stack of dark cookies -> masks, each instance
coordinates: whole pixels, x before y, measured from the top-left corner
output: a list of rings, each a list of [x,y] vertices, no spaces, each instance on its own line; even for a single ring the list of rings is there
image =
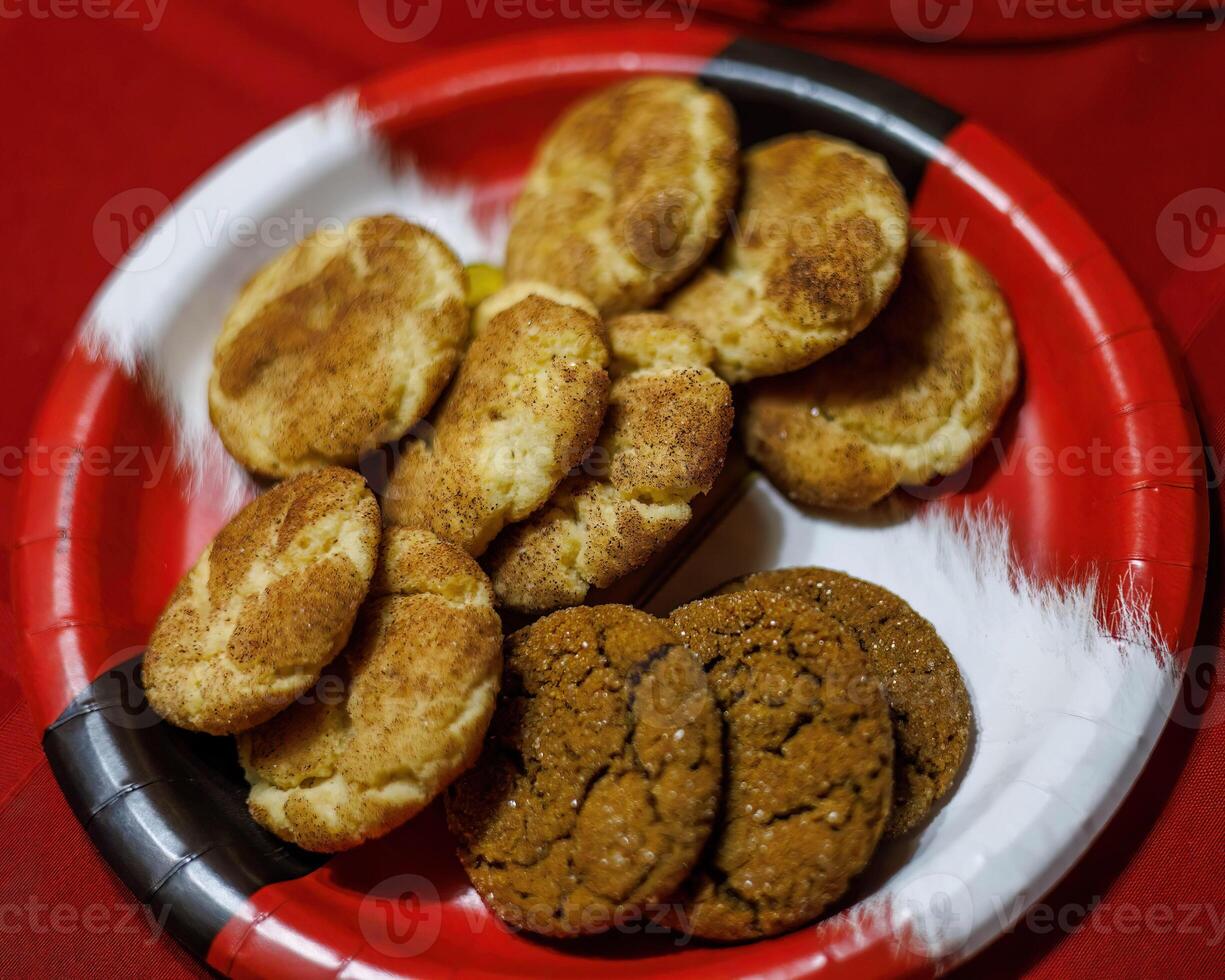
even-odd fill
[[[730,583],[714,596],[681,607],[665,621],[626,606],[583,607],[554,613],[513,634],[506,644],[502,694],[481,759],[447,795],[448,817],[466,870],[490,909],[516,927],[559,938],[602,932],[626,917],[647,917],[704,938],[728,942],[760,938],[801,926],[835,907],[884,839],[913,831],[950,787],[965,755],[971,720],[969,699],[956,664],[932,626],[903,601],[880,587],[825,569],[795,569],[763,573]]]

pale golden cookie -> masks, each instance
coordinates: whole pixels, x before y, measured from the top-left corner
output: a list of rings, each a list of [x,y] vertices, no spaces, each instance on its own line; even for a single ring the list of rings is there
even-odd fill
[[[251,502],[222,529],[176,588],[151,635],[141,671],[150,706],[176,726],[214,734],[234,734],[266,721],[314,684],[347,639],[373,573],[381,534],[377,502],[359,474],[332,466],[285,481]]]
[[[473,335],[480,333],[495,316],[533,295],[562,305],[574,307],[598,319],[599,314],[594,304],[586,297],[572,291],[535,280],[519,280],[498,290],[480,302],[474,309],[471,326]]]
[[[736,121],[730,106],[721,95],[685,79],[646,76],[608,88],[580,102],[565,114],[542,143],[513,212],[507,251],[507,280],[540,279],[591,297],[604,316],[648,308],[695,270],[722,236],[735,197],[738,180]]]
[[[744,191],[733,228],[719,256],[669,301],[667,311],[697,325],[716,347],[716,370],[731,383],[796,370],[830,353],[860,332],[884,306],[897,285],[908,242],[908,208],[903,192],[883,159],[845,141],[813,133],[788,136],[751,148],[744,156]]]
[[[969,462],[990,439],[1019,381],[1019,358],[1012,318],[995,282],[977,262],[958,248],[930,241],[913,248],[898,293],[876,323],[845,348],[798,374],[756,383],[746,401],[743,430],[747,452],[790,498],[807,505],[855,509],[871,506],[901,484],[921,485],[937,476],[952,474]]]
[[[886,836],[899,836],[921,823],[936,802],[948,792],[963,763],[972,724],[971,702],[958,666],[934,627],[897,595],[877,585],[832,570],[817,568],[795,568],[761,572],[734,581],[720,588],[720,593],[754,590],[774,591],[809,601],[854,634],[874,674],[880,679],[892,718],[896,748],[893,800]]]
[[[583,463],[584,474],[565,480],[547,505],[522,523],[508,527],[495,543],[486,561],[500,602],[517,610],[537,612],[582,602],[591,587],[604,588],[643,563],[680,531],[691,518],[690,499],[709,490],[723,465],[732,423],[731,389],[708,368],[713,352],[693,327],[661,314],[628,314],[608,322],[613,377],[608,414],[598,445]]]
[[[430,421],[432,432],[409,445],[391,477],[384,501],[385,515],[392,523],[429,529],[476,556],[506,524],[527,517],[548,499],[568,471],[582,460],[597,438],[608,400],[607,349],[602,323],[582,310],[532,293],[496,315],[475,337],[454,382]]]
[[[700,600],[676,610],[668,620],[683,642],[700,656],[725,722],[724,797],[720,819],[699,865],[673,899],[684,905],[684,914],[674,914],[673,924],[703,938],[736,941],[776,934],[810,922],[836,902],[873,855],[885,828],[890,808],[894,746],[887,705],[854,637],[809,602],[758,590]]]
[[[256,821],[282,838],[312,851],[338,852],[389,832],[419,812],[476,759],[493,712],[501,674],[501,628],[488,579],[471,558],[427,531],[392,528],[385,533],[378,569],[348,647],[319,682],[314,693],[265,724],[239,737],[240,757],[250,784],[248,806]]]
[[[452,251],[432,233],[391,215],[353,220],[344,230],[320,230],[267,264],[247,283],[228,315],[216,345],[209,394],[210,414],[225,446],[240,463],[258,474],[278,478],[331,464],[354,465],[362,452],[399,438],[429,410],[460,361],[468,331],[465,272]]]
[[[486,903],[507,923],[545,935],[570,936],[605,931],[624,915],[656,918],[652,907],[667,899],[697,861],[715,818],[721,781],[721,722],[699,663],[664,622],[625,605],[564,609],[512,635],[507,642],[502,696],[480,761],[447,795],[447,815],[465,870]]]

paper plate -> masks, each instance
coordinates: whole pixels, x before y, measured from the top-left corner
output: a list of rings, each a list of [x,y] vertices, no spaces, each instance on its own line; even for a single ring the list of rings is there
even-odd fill
[[[492,214],[510,198],[546,125],[580,94],[636,73],[696,75],[732,99],[747,143],[809,128],[848,138],[885,155],[910,196],[918,229],[968,248],[996,275],[1015,313],[1024,355],[1024,387],[993,451],[951,482],[959,500],[990,502],[1009,519],[1022,566],[1048,581],[1096,572],[1103,580],[1102,622],[1111,623],[1120,582],[1150,597],[1152,614],[1171,650],[1191,645],[1202,596],[1207,550],[1206,494],[1198,468],[1180,457],[1201,441],[1177,370],[1136,293],[1102,243],[1052,187],[982,126],[887,80],[813,55],[697,29],[578,30],[476,46],[391,74],[284,121],[237,152],[176,203],[105,286],[86,319],[128,317],[132,334],[156,339],[157,371],[133,372],[135,353],[74,346],[47,397],[21,489],[13,571],[26,691],[60,786],[100,850],[141,901],[153,904],[175,937],[215,969],[231,976],[507,975],[897,975],[932,972],[978,949],[1022,913],[973,912],[955,949],[914,943],[880,910],[844,915],[769,941],[730,947],[677,942],[643,922],[598,940],[561,945],[510,933],[489,916],[459,869],[436,807],[386,839],[328,861],[282,845],[249,820],[231,741],[187,734],[160,723],[142,701],[137,670],[143,641],[172,587],[231,509],[219,481],[198,483],[166,461],[205,416],[199,404],[171,422],[163,408],[177,391],[198,391],[222,312],[240,283],[273,249],[207,233],[238,215],[260,222],[301,212],[346,217],[388,205],[389,166],[409,155],[429,178],[477,186],[476,208]],[[998,877],[1001,901],[1035,900],[1073,864],[1124,794],[1164,720],[1155,694],[1149,719],[1117,761],[1086,774],[1082,816]],[[1094,466],[1093,459],[1120,450],[1137,453],[1141,465]],[[1142,462],[1169,451],[1177,458],[1158,472]],[[172,390],[159,400],[139,376]],[[966,881],[992,870],[967,866]]]

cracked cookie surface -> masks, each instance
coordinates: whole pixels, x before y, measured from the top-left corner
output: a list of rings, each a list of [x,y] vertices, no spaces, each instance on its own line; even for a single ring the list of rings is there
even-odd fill
[[[716,257],[667,301],[667,312],[696,324],[716,347],[716,370],[731,383],[796,370],[817,360],[849,341],[882,309],[896,287],[909,240],[908,209],[904,194],[883,158],[847,142],[816,133],[793,134],[755,146],[744,154],[744,190],[733,229]]]
[[[584,473],[564,481],[547,504],[522,523],[511,526],[496,540],[486,560],[500,602],[511,609],[538,612],[581,603],[591,588],[605,588],[645,562],[685,527],[692,515],[690,500],[710,489],[723,466],[734,413],[730,388],[709,367],[714,351],[694,328],[661,313],[618,316],[607,323],[612,360],[609,410],[597,445],[583,465]]]
[[[384,535],[379,564],[350,642],[316,687],[316,696],[296,703],[267,723],[239,736],[239,753],[251,787],[247,804],[255,820],[279,836],[312,851],[333,852],[348,849],[392,830],[419,812],[476,759],[494,707],[501,674],[501,629],[488,579],[469,556],[429,532],[391,527]]]
[[[720,818],[697,869],[674,898],[686,907],[676,923],[705,938],[731,942],[771,935],[802,925],[828,910],[872,857],[888,818],[892,784],[893,741],[886,704],[857,644],[839,624],[806,602],[769,592],[752,591],[700,600],[675,610],[669,621],[684,643],[699,654],[725,723],[724,796]]]
[[[249,470],[277,479],[330,464],[355,465],[360,453],[403,436],[432,406],[461,360],[468,329],[464,269],[447,245],[429,231],[391,215],[355,219],[342,230],[320,230],[266,264],[245,286],[227,316],[216,345],[209,394],[210,415],[227,450]]]
[[[754,383],[748,392],[742,421],[746,450],[783,492],[804,505],[849,509],[866,509],[902,484],[917,485],[958,472],[989,442],[1018,384],[1019,356],[1012,317],[994,280],[971,256],[951,245],[930,241],[912,249],[897,293],[877,321],[845,347],[803,371]]]
[[[612,86],[583,100],[566,112],[542,142],[513,210],[506,252],[507,279],[542,279],[591,297],[603,316],[649,308],[700,264],[724,232],[738,185],[737,130],[734,112],[723,96],[684,78],[647,77]]]
[[[763,572],[741,578],[720,587],[720,594],[761,589],[807,600],[851,631],[867,658],[869,667],[880,680],[890,709],[896,745],[893,799],[886,836],[899,836],[920,823],[937,800],[947,793],[960,770],[969,741],[972,717],[969,695],[956,662],[933,626],[898,596],[884,588],[842,573],[820,568],[795,568]]]
[[[288,480],[253,500],[222,529],[177,586],[151,635],[141,671],[150,706],[176,726],[212,734],[232,734],[263,723],[312,686],[346,641],[375,568],[381,525],[377,504],[361,475],[333,466]]]
[[[575,298],[576,305],[530,292],[503,309],[499,295],[485,301],[500,310],[476,334],[453,383],[430,421],[432,433],[411,443],[394,470],[384,498],[384,514],[391,523],[430,530],[476,557],[507,523],[522,520],[547,501],[566,474],[583,459],[596,440],[607,407],[609,380],[606,370],[608,354],[603,324],[583,308],[584,300]]]
[[[638,911],[667,899],[692,868],[711,830],[720,791],[721,723],[696,655],[681,646],[667,623],[625,605],[563,609],[510,636],[506,645],[502,695],[479,763],[453,786],[447,797],[448,824],[458,839],[461,862],[485,902],[506,922],[544,935],[569,936],[605,931],[619,913]]]

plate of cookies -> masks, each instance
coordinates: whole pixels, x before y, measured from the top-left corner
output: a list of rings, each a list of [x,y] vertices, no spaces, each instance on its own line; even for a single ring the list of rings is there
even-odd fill
[[[674,31],[576,30],[474,46],[347,90],[271,128],[204,177],[146,231],[91,304],[35,431],[63,463],[24,474],[13,565],[24,679],[57,781],[103,856],[184,946],[224,976],[899,976],[946,971],[1006,931],[1078,861],[1128,791],[1168,720],[1200,611],[1207,552],[1205,477],[1180,456],[1201,443],[1181,379],[1141,301],[1102,243],[1059,193],[984,128],[908,89],[854,67],[707,28]]]

